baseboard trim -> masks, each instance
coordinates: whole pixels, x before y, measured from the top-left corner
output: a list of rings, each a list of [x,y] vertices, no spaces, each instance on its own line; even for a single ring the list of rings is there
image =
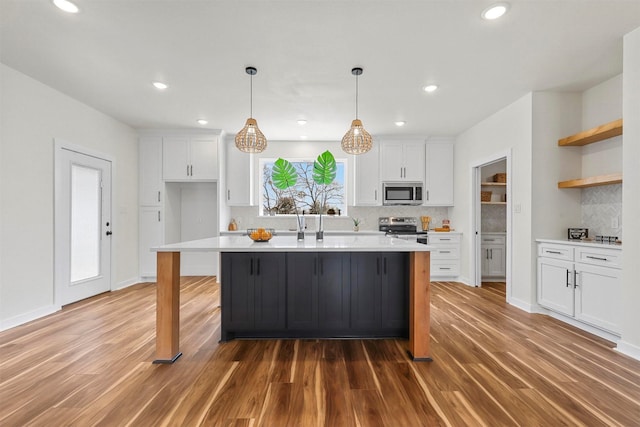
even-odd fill
[[[141,282],[140,278],[135,277],[137,278],[131,278],[124,281],[122,281],[116,284],[115,288],[112,289],[112,291],[115,291],[123,289],[131,286]]]
[[[61,307],[53,305],[49,305],[44,307],[3,320],[0,320],[0,331],[2,331],[16,327],[41,318],[61,310]]]
[[[640,361],[640,346],[635,345],[630,343],[623,340],[618,340],[615,350],[625,355]]]
[[[507,303],[528,313],[535,313],[533,305],[527,302],[511,297],[512,298],[507,297]]]

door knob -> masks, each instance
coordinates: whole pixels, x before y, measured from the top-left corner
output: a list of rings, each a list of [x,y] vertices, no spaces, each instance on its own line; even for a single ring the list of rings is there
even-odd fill
[[[112,235],[112,232],[110,231],[106,231],[106,235],[108,236]]]

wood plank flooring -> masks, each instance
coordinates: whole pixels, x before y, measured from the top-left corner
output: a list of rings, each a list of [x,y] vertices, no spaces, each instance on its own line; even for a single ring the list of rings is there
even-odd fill
[[[531,315],[505,304],[504,284],[473,288],[451,282],[432,283],[432,363],[411,363],[405,354],[406,340],[275,340],[218,342],[220,334],[219,286],[213,278],[187,277],[181,283],[181,349],[184,354],[174,366],[154,365],[155,285],[149,283],[102,295],[65,307],[61,312],[0,333],[0,426],[401,426],[640,426],[640,363],[612,350],[614,344],[542,315]]]

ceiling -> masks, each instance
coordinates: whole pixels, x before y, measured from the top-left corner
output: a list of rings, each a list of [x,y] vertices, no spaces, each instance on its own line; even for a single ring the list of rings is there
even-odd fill
[[[640,0],[624,1],[616,0],[510,1],[510,11],[496,22],[480,19],[481,10],[494,2],[482,0],[409,1],[405,0],[204,0],[75,0],[81,12],[72,16],[59,10],[47,0],[0,0],[0,62],[136,128],[211,128],[234,134],[242,127],[250,111],[250,78],[243,69],[251,64],[259,70],[253,81],[253,114],[268,140],[340,140],[355,117],[355,79],[350,70],[357,65],[365,70],[359,78],[359,117],[372,135],[456,135],[530,91],[582,91],[622,72],[622,36],[640,26]],[[170,85],[166,91],[159,91],[150,84],[157,79]],[[440,85],[436,92],[428,94],[420,89],[431,82]],[[203,117],[210,122],[202,127],[195,121]],[[399,119],[407,122],[401,129],[393,124]],[[296,119],[307,119],[307,125],[299,126]]]

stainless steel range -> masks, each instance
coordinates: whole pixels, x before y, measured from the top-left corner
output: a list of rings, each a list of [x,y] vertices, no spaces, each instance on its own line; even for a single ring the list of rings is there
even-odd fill
[[[427,244],[427,232],[420,229],[418,227],[419,222],[417,218],[413,217],[379,217],[379,231],[384,231],[387,235],[395,237],[403,238],[407,240],[414,239],[420,243]]]

